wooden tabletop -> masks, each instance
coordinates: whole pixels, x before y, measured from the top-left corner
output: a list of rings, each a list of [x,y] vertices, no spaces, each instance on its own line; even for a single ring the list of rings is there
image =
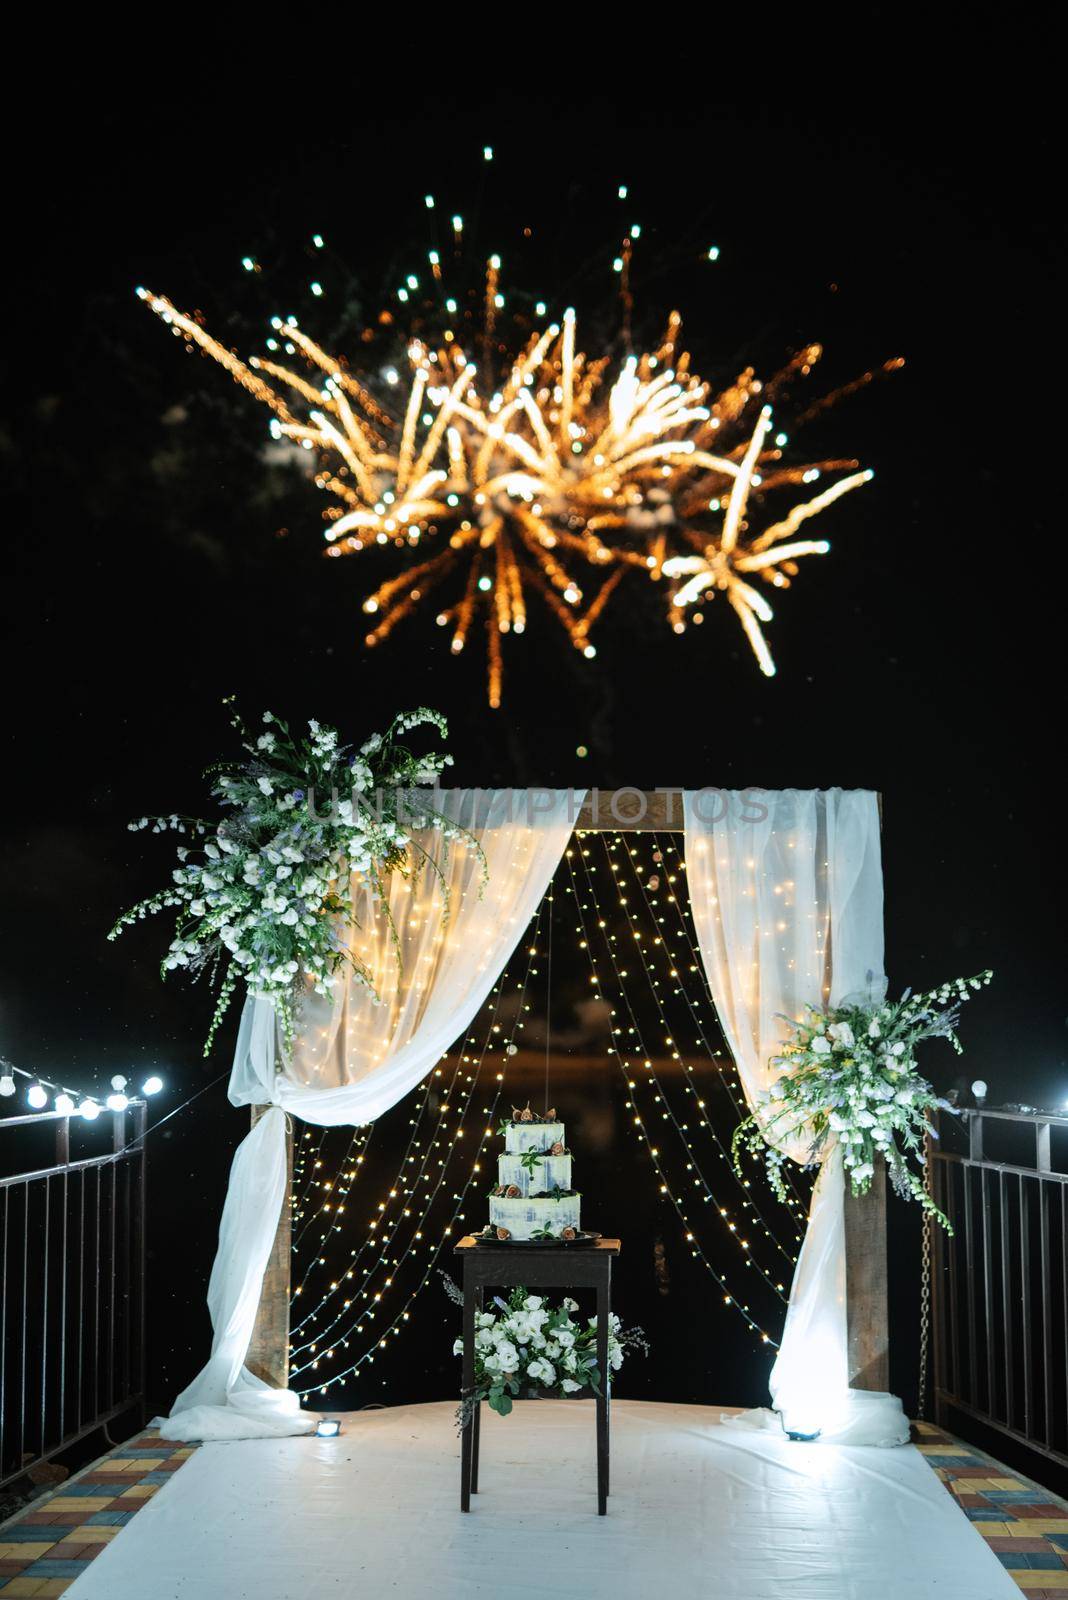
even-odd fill
[[[503,1252],[516,1253],[506,1241],[489,1241],[479,1244],[475,1236],[468,1235],[460,1239],[454,1247],[454,1254],[476,1248],[484,1250],[496,1247]],[[569,1248],[574,1253],[603,1252],[618,1256],[621,1250],[620,1239],[602,1238],[591,1246],[573,1246]],[[544,1247],[544,1253],[548,1254],[548,1247]]]

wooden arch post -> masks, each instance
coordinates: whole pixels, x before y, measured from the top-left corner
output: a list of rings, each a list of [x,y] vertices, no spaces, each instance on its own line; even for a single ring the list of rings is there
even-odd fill
[[[849,1371],[853,1389],[884,1391],[889,1387],[889,1366],[885,1164],[880,1160],[868,1194],[854,1198],[847,1189],[845,1199],[846,1281]],[[293,1165],[293,1124],[287,1123],[288,1176],[281,1217],[265,1276],[258,1314],[246,1363],[250,1370],[273,1386],[287,1387],[291,1256],[291,1184]],[[575,818],[576,831],[615,832],[683,832],[682,788],[662,788],[652,791],[625,788],[613,790],[592,790]],[[253,1107],[253,1127],[267,1107]]]

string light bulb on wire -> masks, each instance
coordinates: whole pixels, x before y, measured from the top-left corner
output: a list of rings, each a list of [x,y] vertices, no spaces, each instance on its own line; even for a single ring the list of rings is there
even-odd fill
[[[32,1111],[43,1112],[52,1100],[52,1110],[62,1116],[79,1115],[90,1122],[100,1115],[101,1108],[97,1100],[65,1085],[55,1082],[41,1074],[35,1074],[0,1057],[0,1098],[11,1099],[17,1094],[17,1077],[26,1080],[25,1099]],[[125,1111],[132,1100],[124,1091],[128,1088],[128,1079],[120,1074],[111,1078],[111,1091],[105,1102],[110,1110]],[[163,1090],[163,1079],[157,1075],[151,1075],[143,1083],[141,1092],[144,1097],[149,1097]]]

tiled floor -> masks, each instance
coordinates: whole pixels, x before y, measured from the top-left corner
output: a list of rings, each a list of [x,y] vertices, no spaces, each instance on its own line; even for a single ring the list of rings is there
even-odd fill
[[[0,1596],[45,1599],[62,1595],[103,1547],[196,1448],[169,1444],[149,1430],[114,1451],[0,1528]],[[926,1424],[920,1424],[920,1449],[965,1513],[978,1527],[1029,1600],[1068,1600],[1068,1506],[983,1454]]]
[[[919,1424],[921,1451],[1029,1600],[1065,1600],[1068,1595],[1068,1504],[981,1453],[927,1424]]]
[[[0,1527],[0,1593],[5,1597],[34,1597],[43,1600],[62,1595],[95,1556],[196,1448],[167,1443],[149,1431],[121,1446]]]

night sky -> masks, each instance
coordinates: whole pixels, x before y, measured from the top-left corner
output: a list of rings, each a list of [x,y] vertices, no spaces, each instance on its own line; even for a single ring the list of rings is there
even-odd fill
[[[1068,1100],[1061,913],[1048,864],[1061,821],[1052,781],[1060,764],[1060,640],[1046,547],[1062,538],[1058,485],[1032,441],[1046,438],[1060,221],[1051,215],[1051,156],[1041,94],[989,116],[989,86],[943,92],[939,74],[748,105],[692,90],[643,113],[639,97],[585,97],[571,119],[563,102],[490,93],[407,113],[366,87],[337,115],[298,116],[303,78],[288,110],[263,119],[179,70],[140,75],[106,94],[71,77],[36,151],[15,177],[25,281],[8,307],[10,349],[0,450],[14,497],[4,537],[5,777],[0,857],[0,1055],[86,1089],[120,1071],[161,1069],[169,1084],[154,1117],[205,1091],[150,1143],[152,1390],[160,1403],[190,1376],[208,1342],[202,1299],[229,1157],[246,1120],[224,1101],[236,1013],[207,1063],[199,1057],[211,997],[158,978],[164,922],[109,945],[114,915],[161,883],[172,862],[164,843],[125,831],[131,816],[202,808],[201,768],[230,747],[222,696],[236,692],[245,710],[329,721],[357,740],[407,706],[429,702],[451,717],[456,783],[868,787],[883,792],[888,966],[892,991],[992,966],[996,981],[964,1018],[965,1062],[935,1045],[925,1063],[941,1086],[987,1078],[991,1100],[1059,1106]],[[615,330],[613,258],[624,228],[641,223],[634,275],[636,332],[653,338],[676,306],[699,373],[725,377],[817,339],[828,349],[818,392],[899,354],[908,364],[812,426],[806,450],[858,456],[876,479],[824,518],[832,554],[807,563],[768,629],[779,675],[762,678],[725,603],[712,605],[704,627],[673,638],[651,589],[624,585],[584,663],[540,617],[507,653],[504,708],[486,708],[479,651],[455,661],[430,615],[415,618],[373,655],[362,650],[361,598],[391,569],[389,555],[324,562],[319,499],[292,470],[263,462],[266,416],[209,363],[187,354],[133,297],[140,283],[205,312],[216,335],[249,353],[270,313],[299,309],[303,326],[359,359],[356,333],[428,250],[426,191],[444,216],[462,211],[477,251],[502,253],[505,288],[576,308],[588,327]],[[723,1401],[758,1399],[765,1360],[713,1306],[706,1280],[677,1260],[675,1298],[664,1309],[621,1143],[591,1163],[620,1215],[601,1220],[635,1239],[621,1282],[627,1309],[685,1357],[659,1363],[622,1392]],[[451,1393],[451,1307],[428,1289],[409,1340],[350,1404]],[[894,1210],[894,1249],[902,1280],[899,1382],[910,1373],[915,1220]],[[706,1311],[719,1353],[714,1381],[678,1330]],[[552,1022],[566,1034],[583,977],[564,966]],[[397,1160],[406,1113],[379,1140]],[[679,1232],[667,1214],[655,1226],[674,1253]]]

